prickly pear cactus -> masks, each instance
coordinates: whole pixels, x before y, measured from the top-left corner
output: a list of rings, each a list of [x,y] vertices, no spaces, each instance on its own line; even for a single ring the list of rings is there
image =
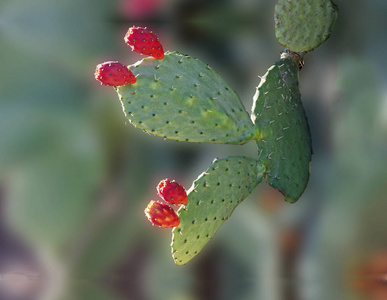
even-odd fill
[[[262,78],[260,83],[254,96],[254,102],[252,110],[252,118],[257,127],[260,129],[260,138],[257,142],[259,153],[259,159],[267,166],[266,176],[267,182],[276,189],[282,192],[286,200],[290,202],[296,202],[304,191],[308,182],[312,152],[309,128],[301,100],[299,89],[298,76],[298,66],[293,57],[287,57],[279,61],[269,68],[267,72]]]
[[[176,264],[181,265],[186,263],[199,253],[206,244],[215,234],[224,221],[228,219],[234,210],[251,192],[262,180],[265,166],[258,160],[241,156],[242,157],[230,157],[214,161],[207,170],[196,179],[188,192],[188,200],[187,204],[179,209],[178,214],[180,218],[180,225],[174,228],[171,247],[174,260]]]
[[[232,157],[214,161],[209,168],[196,179],[188,192],[188,200],[174,204],[184,204],[177,212],[178,217],[172,225],[176,227],[172,231],[172,255],[176,264],[183,265],[195,257],[215,234],[224,221],[228,219],[234,210],[265,177],[268,183],[284,195],[285,200],[292,203],[297,202],[308,184],[312,151],[310,131],[300,95],[298,73],[303,64],[304,55],[318,46],[328,38],[337,17],[337,6],[330,0],[279,0],[275,8],[275,21],[276,35],[280,43],[287,48],[283,53],[280,60],[270,67],[262,78],[255,94],[251,117],[246,111],[236,92],[227,84],[221,76],[204,63],[192,57],[175,52],[158,53],[157,58],[149,57],[127,67],[137,77],[131,83],[115,87],[126,116],[134,126],[154,135],[178,141],[242,144],[254,139],[258,147],[258,158]],[[96,80],[104,82],[97,75]],[[154,212],[148,208],[148,215]],[[157,225],[151,217],[152,223]]]
[[[337,6],[330,0],[279,0],[275,8],[275,15],[274,13],[276,36],[281,45],[294,52],[306,52],[312,50],[320,45],[329,37],[333,27],[337,18]]]
[[[126,117],[137,127],[151,134],[174,140],[193,142],[207,142],[233,144],[243,144],[257,137],[258,133],[239,97],[217,72],[212,70],[209,66],[194,58],[174,52],[167,52],[162,60],[158,60],[151,57],[146,58],[139,62],[128,67],[138,79],[135,84],[120,86],[117,90]]]

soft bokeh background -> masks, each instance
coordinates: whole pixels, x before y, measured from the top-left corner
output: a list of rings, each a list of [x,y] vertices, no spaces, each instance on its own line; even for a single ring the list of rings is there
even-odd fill
[[[160,38],[165,49],[187,53],[204,61],[220,72],[238,92],[249,111],[259,78],[277,60],[282,49],[275,39],[273,16],[274,0],[121,0],[113,1],[91,0],[1,0],[0,7],[0,299],[9,300],[56,299],[138,300],[157,299],[185,300],[208,299],[318,300],[323,299],[387,299],[387,74],[386,1],[335,0],[339,7],[339,19],[331,38],[323,45],[306,56],[306,64],[300,75],[302,97],[311,127],[314,150],[310,183],[303,197],[293,205],[284,202],[279,194],[263,183],[237,209],[199,256],[185,266],[175,266],[170,253],[170,231],[154,227],[145,219],[143,211],[150,199],[157,199],[155,185],[165,177],[177,179],[187,187],[214,159],[234,155],[257,156],[254,143],[237,146],[179,143],[150,136],[134,128],[124,117],[115,90],[98,84],[93,75],[96,64],[108,60],[118,60],[129,65],[142,58],[123,43],[123,35],[131,25],[149,26]]]

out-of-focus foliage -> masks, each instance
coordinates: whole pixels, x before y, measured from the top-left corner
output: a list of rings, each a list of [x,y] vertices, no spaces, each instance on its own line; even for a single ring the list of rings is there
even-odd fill
[[[310,182],[304,195],[293,205],[283,202],[281,196],[263,184],[241,204],[203,252],[186,266],[175,266],[170,253],[170,231],[152,227],[142,213],[149,201],[157,197],[155,186],[163,178],[177,179],[187,187],[214,159],[234,155],[257,156],[254,143],[238,146],[177,143],[150,136],[127,124],[114,89],[100,86],[93,76],[96,64],[110,59],[130,65],[143,57],[131,52],[122,40],[125,32],[131,25],[148,26],[159,35],[165,49],[182,51],[211,64],[241,96],[246,107],[250,107],[260,77],[279,58],[281,47],[275,38],[273,17],[274,2],[262,0],[235,0],[197,1],[148,0],[90,1],[5,0],[0,3],[0,273],[0,298],[9,299],[264,299],[386,299],[387,290],[375,280],[386,273],[387,233],[386,200],[387,164],[387,108],[385,38],[387,3],[383,1],[337,1],[339,16],[330,39],[305,57],[306,63],[300,74],[301,94],[311,128],[314,152]]]

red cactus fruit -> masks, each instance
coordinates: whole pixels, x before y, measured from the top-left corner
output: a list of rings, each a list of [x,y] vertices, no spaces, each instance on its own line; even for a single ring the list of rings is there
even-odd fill
[[[167,228],[174,227],[178,226],[180,224],[180,220],[173,209],[168,205],[157,201],[151,201],[148,205],[144,212],[151,223],[155,225]]]
[[[132,84],[136,82],[136,78],[130,70],[124,65],[118,62],[114,61],[109,61],[97,65],[95,73],[95,78],[103,84],[110,86],[119,86],[131,83]]]
[[[159,183],[157,187],[157,191],[160,197],[165,201],[170,204],[179,205],[184,205],[186,204],[188,199],[186,191],[181,185],[174,181],[169,181],[168,179],[164,179]]]
[[[133,51],[146,55],[150,55],[159,60],[164,58],[164,52],[163,48],[158,39],[156,35],[155,35],[146,28],[138,27],[134,27],[130,27],[124,38],[125,42],[131,47]]]

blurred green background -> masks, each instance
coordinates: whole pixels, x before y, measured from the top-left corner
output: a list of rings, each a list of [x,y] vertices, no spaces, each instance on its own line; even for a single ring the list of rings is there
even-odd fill
[[[387,160],[387,65],[386,54],[387,2],[382,0],[366,1],[335,1],[339,8],[339,18],[331,39],[306,56],[305,66],[300,73],[301,92],[311,128],[314,150],[310,183],[305,193],[295,205],[285,203],[279,194],[263,183],[237,209],[199,256],[185,266],[175,266],[170,253],[170,231],[154,227],[146,220],[143,211],[149,201],[157,198],[155,187],[159,180],[167,177],[179,180],[186,188],[207,168],[215,157],[242,155],[257,157],[255,143],[237,146],[180,143],[150,136],[136,129],[125,119],[115,91],[98,83],[94,78],[95,65],[112,59],[129,65],[143,58],[124,44],[123,37],[130,25],[148,26],[159,36],[166,50],[176,50],[197,57],[219,71],[240,95],[249,112],[259,79],[278,58],[282,49],[275,38],[273,15],[275,0],[119,0],[115,1],[89,0],[2,0],[0,8],[0,299],[10,300],[55,299],[133,299],[137,300],[156,299],[186,300],[217,299],[309,300],[330,299],[387,299]]]

